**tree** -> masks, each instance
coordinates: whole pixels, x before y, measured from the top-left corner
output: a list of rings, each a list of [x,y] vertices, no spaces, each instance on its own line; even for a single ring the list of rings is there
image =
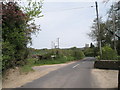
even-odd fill
[[[120,55],[120,35],[119,37],[120,29],[120,6],[119,8],[120,4],[120,1],[119,1],[115,3],[111,6],[111,7],[108,13],[109,15],[108,20],[106,22],[107,28],[106,26],[107,29],[111,34],[114,39],[114,41],[112,47],[116,47],[118,55]]]
[[[17,3],[9,2],[7,3],[2,3],[2,10],[3,14],[2,19],[2,33],[3,45],[2,43],[3,49],[2,48],[3,58],[3,69],[7,69],[7,68],[15,66],[19,62],[23,63],[22,62],[25,58],[25,56],[23,56],[26,52],[25,53],[27,43],[27,39],[26,35],[27,33],[25,31],[25,23],[27,22],[25,22],[27,18],[27,15],[24,14],[17,5]]]
[[[110,32],[105,29],[106,28],[105,21],[104,23],[100,17],[99,21],[100,25],[100,33],[97,28],[97,23],[96,18],[93,22],[93,24],[91,28],[91,32],[87,34],[89,35],[89,36],[92,40],[97,42],[98,45],[99,40],[99,36],[101,38],[101,42],[102,46],[107,45],[105,44],[110,44],[111,42],[111,34],[109,33]]]
[[[90,47],[90,48],[94,48],[95,47],[91,42]]]
[[[37,3],[29,3],[29,7],[30,6],[34,4],[34,6],[34,7],[28,9],[26,6],[26,10],[27,11],[22,11],[25,7],[23,8],[22,8],[17,4],[19,3],[13,2],[6,2],[2,3],[2,34],[2,43],[3,49],[2,47],[3,61],[3,70],[5,70],[11,67],[17,66],[20,65],[24,65],[26,63],[25,59],[27,58],[28,54],[27,44],[30,43],[31,43],[31,34],[37,32],[35,31],[39,30],[32,20],[35,18],[33,17],[39,17],[39,15],[41,12],[40,7],[41,9],[41,3],[39,7],[35,5]],[[40,11],[37,11],[38,10]]]
[[[116,14],[117,17],[115,21],[118,21],[116,22],[117,24],[116,23],[117,28],[117,32],[116,36],[118,37],[117,48],[117,52],[119,56],[120,54],[120,35],[119,37],[120,31],[120,1],[119,1],[115,3],[115,9],[116,7],[115,11],[117,12],[117,16]],[[118,89],[120,89],[120,68],[117,69],[119,70],[118,77]],[[108,29],[106,29],[110,31],[109,32],[113,34],[113,32]],[[112,10],[113,9],[110,9],[110,14]],[[109,0],[106,1],[108,2]]]

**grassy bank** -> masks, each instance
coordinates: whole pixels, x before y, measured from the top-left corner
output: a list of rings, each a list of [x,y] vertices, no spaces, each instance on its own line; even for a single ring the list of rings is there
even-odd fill
[[[57,64],[66,63],[67,62],[74,61],[74,57],[62,57],[60,58],[54,59],[42,60],[36,61],[34,65],[44,65]]]
[[[26,60],[29,62],[27,64],[21,67],[20,68],[21,72],[26,73],[30,72],[31,71],[35,71],[31,68],[34,66],[48,65],[56,64],[60,64],[69,62],[73,61],[77,61],[78,60],[73,57],[62,57],[60,58],[53,59],[41,60],[33,59],[33,58]]]

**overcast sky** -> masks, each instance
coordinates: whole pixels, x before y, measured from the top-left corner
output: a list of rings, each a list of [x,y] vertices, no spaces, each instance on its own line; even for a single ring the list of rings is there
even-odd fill
[[[76,47],[80,48],[85,46],[85,44],[89,44],[93,41],[87,36],[87,33],[89,33],[91,29],[90,27],[92,26],[93,21],[96,16],[95,7],[91,7],[91,6],[95,6],[95,4],[94,0],[91,1],[93,2],[81,2],[83,1],[75,2],[70,2],[73,0],[69,1],[69,0],[65,2],[57,2],[53,1],[49,2],[45,0],[44,1],[43,5],[42,14],[45,16],[36,20],[36,24],[40,24],[41,26],[41,30],[37,35],[32,35],[32,43],[33,43],[31,47],[38,49],[47,48],[51,48],[51,43],[52,41],[57,44],[57,39],[59,36],[60,40],[60,48],[65,48]],[[99,9],[99,13],[101,17],[102,15],[104,20],[106,16],[106,12],[109,10],[111,3],[112,2],[105,4],[102,2],[98,2]],[[59,1],[61,0],[56,0]]]

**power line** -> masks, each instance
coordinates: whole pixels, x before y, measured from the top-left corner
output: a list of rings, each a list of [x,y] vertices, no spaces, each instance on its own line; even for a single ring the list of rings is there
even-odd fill
[[[63,9],[65,10],[69,10],[78,9],[85,8],[96,7],[94,6],[91,6],[87,7],[79,7],[68,9]]]
[[[49,11],[52,12],[59,12],[72,10],[78,9],[91,8],[96,7],[94,6],[90,6],[88,7],[79,7],[67,9],[63,9],[59,11],[58,10],[56,11]],[[43,12],[46,13],[50,13],[48,12]]]

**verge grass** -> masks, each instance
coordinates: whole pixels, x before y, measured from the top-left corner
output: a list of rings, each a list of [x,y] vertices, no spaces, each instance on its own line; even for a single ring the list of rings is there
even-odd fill
[[[54,59],[38,60],[33,58],[29,59],[27,59],[27,62],[29,62],[25,65],[21,67],[20,68],[21,73],[27,73],[31,71],[35,71],[31,68],[34,66],[38,66],[45,65],[60,64],[65,63],[72,61],[75,61],[74,57],[63,57]],[[77,61],[77,60],[76,59],[76,61]]]
[[[37,63],[33,64],[38,66],[39,65],[47,65],[56,64],[60,64],[72,61],[74,61],[74,57],[60,57],[62,58],[51,59],[45,60],[41,60],[35,62]]]

